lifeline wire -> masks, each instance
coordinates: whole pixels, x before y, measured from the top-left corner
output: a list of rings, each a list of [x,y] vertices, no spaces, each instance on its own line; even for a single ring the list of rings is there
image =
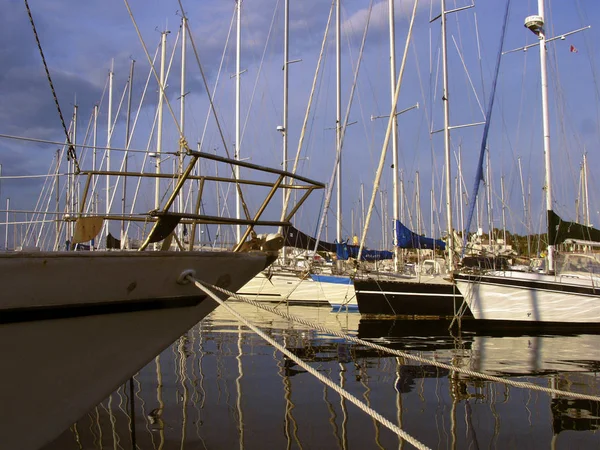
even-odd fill
[[[207,284],[188,275],[187,279],[192,280],[197,287],[226,309],[239,320],[251,329],[271,345],[295,362],[314,376],[320,381],[354,404],[400,437],[419,449],[427,449],[429,448],[414,438],[351,394],[320,373],[274,340],[248,321],[211,291],[210,288],[220,290],[215,286]]]
[[[520,388],[534,390],[543,392],[553,395],[562,395],[568,397],[585,400],[596,401],[600,401],[600,396],[589,395],[543,387],[532,383],[509,380],[499,377],[478,372],[429,359],[424,358],[408,353],[386,347],[358,338],[336,331],[326,328],[318,324],[290,314],[275,309],[239,295],[222,288],[202,282],[198,282],[204,285],[256,307],[280,316],[300,323],[322,332],[343,338],[351,342],[358,344],[418,362],[431,365],[459,373],[479,378]]]

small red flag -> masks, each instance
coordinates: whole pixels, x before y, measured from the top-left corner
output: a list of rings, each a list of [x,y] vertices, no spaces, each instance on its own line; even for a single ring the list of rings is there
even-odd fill
[[[578,52],[577,48],[573,45],[570,45],[570,52],[574,53],[578,53]]]

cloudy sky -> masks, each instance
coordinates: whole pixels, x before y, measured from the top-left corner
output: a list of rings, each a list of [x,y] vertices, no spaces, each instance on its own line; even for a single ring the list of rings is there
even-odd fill
[[[72,117],[75,103],[78,107],[78,143],[83,142],[94,104],[100,105],[99,144],[106,144],[107,79],[110,68],[114,67],[114,112],[124,91],[132,59],[136,61],[132,101],[136,112],[145,92],[131,147],[152,152],[157,146],[152,132],[158,98],[157,84],[153,77],[144,91],[149,74],[149,63],[124,1],[28,0],[67,125]],[[599,136],[598,35],[600,28],[600,6],[593,0],[547,2],[547,35],[553,36],[589,25],[593,28],[548,45],[553,162],[556,211],[572,220],[576,218],[575,204],[582,154],[588,152],[591,221],[600,226],[598,183],[593,170],[600,162],[598,151]],[[346,0],[342,2],[342,112],[347,109],[365,24],[369,27],[352,107],[343,152],[343,234],[359,233],[361,210],[361,184],[368,203],[388,120],[370,118],[390,114],[388,1]],[[444,153],[442,133],[430,134],[443,126],[439,21],[430,24],[429,19],[439,13],[439,0],[420,0],[398,108],[419,107],[399,116],[400,166],[405,183],[405,220],[415,228],[419,203],[425,232],[430,233],[432,188],[436,235],[445,227],[442,190]],[[533,233],[542,225],[543,164],[538,50],[532,49],[503,56],[489,142],[492,172],[494,226],[501,227],[500,178],[504,177],[508,229],[524,231],[519,159],[526,189],[530,192]],[[245,0],[242,5],[242,49],[241,102],[243,137],[240,156],[258,164],[281,168],[281,136],[275,128],[283,122],[283,0]],[[215,89],[215,105],[226,143],[222,142],[212,117],[205,128],[208,110],[207,95],[192,47],[188,44],[185,135],[192,146],[201,141],[202,150],[225,155],[225,146],[233,153],[235,138],[235,1],[222,0],[182,1],[189,19],[201,65],[211,89]],[[58,141],[65,139],[23,1],[0,0],[3,13],[0,18],[0,134]],[[505,1],[477,0],[474,8],[448,16],[448,40],[451,122],[454,126],[482,121],[489,94],[500,37]],[[290,65],[289,159],[295,154],[331,5],[327,0],[292,1],[290,7],[290,60],[299,60]],[[333,26],[329,34],[302,150],[301,174],[327,183],[332,173],[335,149],[335,49]],[[150,56],[155,56],[163,31],[168,31],[167,57],[172,60],[166,92],[175,114],[179,118],[180,66],[179,36],[181,19],[179,2],[170,0],[128,0],[134,18]],[[4,176],[47,173],[58,145],[30,143],[0,137],[0,162]],[[460,151],[464,183],[470,192],[483,130],[482,126],[452,130],[453,177],[459,174],[456,163]],[[525,16],[537,13],[537,1],[512,1],[505,46],[507,50],[535,42],[535,36],[522,26]],[[0,194],[1,210],[9,196],[14,209],[32,209],[42,182],[3,179]],[[382,239],[382,206],[391,220],[391,172],[389,157],[383,178],[384,203],[378,198],[370,245],[376,247]],[[397,66],[402,58],[413,0],[396,0]],[[296,224],[306,232],[314,231],[322,197],[318,193],[298,216]],[[174,151],[178,137],[171,114],[165,111],[164,148]],[[124,147],[125,107],[117,118],[112,145]],[[448,0],[447,9],[467,5],[469,0]],[[141,205],[152,206],[152,192],[141,194]],[[328,239],[334,239],[334,217],[330,214]],[[419,172],[420,196],[415,191]],[[131,159],[142,161],[141,154]]]

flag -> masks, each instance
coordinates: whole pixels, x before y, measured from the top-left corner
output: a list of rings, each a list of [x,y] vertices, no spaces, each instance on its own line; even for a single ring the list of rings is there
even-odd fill
[[[578,53],[578,52],[577,48],[573,45],[570,45],[570,52],[574,53]]]

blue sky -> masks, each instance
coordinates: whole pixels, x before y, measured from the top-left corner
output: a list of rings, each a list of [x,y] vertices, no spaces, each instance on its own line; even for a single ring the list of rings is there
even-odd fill
[[[588,152],[591,221],[600,226],[598,183],[593,170],[600,162],[598,151],[600,121],[597,55],[600,7],[594,0],[550,1],[546,10],[547,35],[552,36],[591,24],[592,29],[549,45],[551,125],[556,212],[574,220],[579,168],[584,150]],[[29,0],[30,5],[65,117],[70,119],[75,101],[79,107],[80,123],[87,125],[93,105],[100,102],[110,66],[114,63],[116,104],[124,88],[132,58],[136,60],[134,106],[140,97],[150,68],[123,1],[113,0],[101,2]],[[543,167],[538,50],[504,55],[489,140],[493,174],[494,226],[501,227],[500,178],[505,177],[508,229],[524,231],[518,161],[521,157],[525,185],[531,185],[533,231],[539,231],[542,217]],[[421,107],[399,117],[400,165],[405,181],[409,225],[416,227],[415,172],[420,174],[420,201],[425,233],[430,231],[430,191],[434,185],[436,234],[445,228],[442,191],[443,135],[428,133],[443,126],[439,56],[439,21],[429,25],[429,17],[439,12],[439,1],[421,0],[399,101],[399,110],[419,103]],[[254,163],[281,167],[281,137],[276,128],[282,121],[283,0],[247,0],[243,2],[242,25],[242,117],[246,126],[240,152]],[[343,152],[344,234],[359,233],[361,183],[368,201],[387,123],[370,117],[389,114],[390,96],[387,2],[375,1],[352,109]],[[14,0],[3,0],[0,33],[1,82],[0,87],[0,133],[61,141],[63,134],[23,2]],[[478,0],[474,8],[448,17],[451,125],[479,122],[490,90],[505,2]],[[230,152],[234,141],[235,28],[226,42],[234,14],[234,1],[204,0],[200,2],[183,1],[211,90],[218,80],[215,102]],[[302,60],[290,66],[289,158],[295,153],[330,6],[329,1],[305,0],[290,5],[290,60]],[[301,175],[328,182],[332,169],[335,147],[335,60],[332,28],[302,154]],[[162,30],[169,30],[168,55],[172,51],[181,21],[176,0],[130,0],[131,9],[150,53],[156,52]],[[346,109],[369,5],[368,1],[348,0],[343,2],[343,41],[342,112]],[[5,175],[46,173],[57,146],[0,140],[0,161]],[[186,136],[192,145],[200,140],[208,109],[207,98],[190,46],[187,70]],[[451,132],[453,152],[461,151],[464,182],[470,192],[483,128],[479,126]],[[537,1],[512,1],[505,50],[535,42],[535,36],[522,26],[526,16],[537,12]],[[15,209],[30,209],[35,203],[40,183],[3,180],[0,196],[1,210],[8,195]],[[131,146],[152,151],[153,141],[148,142],[158,96],[155,82],[151,82]],[[396,1],[397,62],[402,58],[412,0]],[[314,231],[322,198],[317,194],[297,216],[296,225],[308,233]],[[179,62],[177,52],[166,92],[178,116]],[[212,119],[203,138],[203,150],[225,153]],[[368,244],[375,248],[381,243],[381,204],[379,198]],[[165,114],[165,146],[175,147],[177,136],[169,115]],[[116,126],[113,145],[124,146],[124,113]],[[391,169],[387,163],[381,190],[391,193]],[[101,104],[101,142],[105,141],[106,96]],[[330,215],[328,240],[334,240],[334,215]],[[447,1],[447,8],[469,4],[467,0]],[[151,193],[147,193],[140,204],[152,207]],[[390,218],[392,195],[386,195]],[[458,172],[453,160],[453,176]]]

